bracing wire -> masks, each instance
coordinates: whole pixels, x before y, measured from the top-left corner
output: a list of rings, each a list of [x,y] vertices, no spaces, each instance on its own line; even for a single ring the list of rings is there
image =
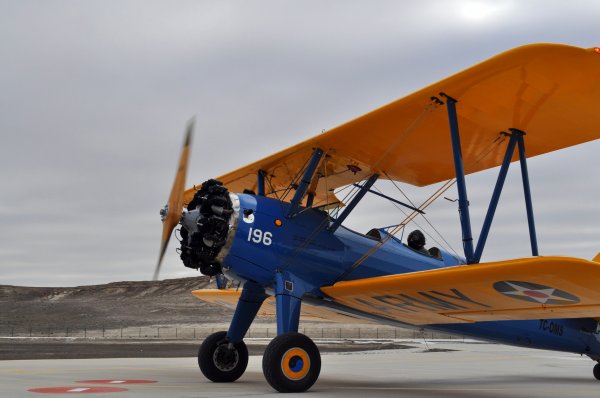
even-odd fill
[[[373,165],[372,169],[376,169],[377,167],[390,153],[394,149],[410,135],[420,125],[437,109],[440,103],[433,99],[412,122],[408,127],[401,132],[395,140]],[[329,225],[331,215],[328,212],[328,217],[315,228],[311,233],[308,238],[303,241],[283,263],[280,269],[285,269],[288,262],[308,247],[308,246],[327,225]],[[352,199],[360,189],[350,185],[351,189],[339,203],[336,209],[338,212],[342,203],[345,203],[348,198]],[[325,175],[326,195],[326,200],[329,204],[329,189],[327,184],[328,176]],[[324,161],[325,169],[325,174],[327,173],[326,157]],[[289,192],[287,192],[282,196],[283,200]],[[410,215],[413,217],[406,217],[412,219],[415,215]],[[300,171],[294,179],[295,180],[300,173]],[[291,189],[293,184],[288,188]],[[346,189],[345,187],[340,192]],[[300,169],[303,170],[305,166]]]
[[[330,216],[328,212],[326,217],[321,222],[309,235],[300,245],[296,247],[292,253],[283,260],[280,268],[283,272],[291,262],[291,260],[301,253],[316,237],[323,229],[329,226],[330,220]],[[326,199],[328,205],[329,202],[329,191],[327,183],[328,179],[327,172],[327,160],[328,156],[325,152],[323,162],[325,181],[326,195]]]
[[[312,243],[317,236],[325,227],[329,225],[329,220],[330,219],[326,218],[318,225],[302,243],[302,244],[296,247],[289,258],[287,260],[294,258],[300,254],[310,243]],[[342,201],[343,202],[348,198],[352,199],[356,194],[358,190],[353,188],[350,192],[348,192]],[[281,269],[285,269],[287,267],[284,265],[282,265]]]
[[[359,266],[382,247],[386,243],[396,234],[401,230],[420,213],[414,210],[408,217],[396,226],[391,229],[385,237],[365,253],[357,260],[354,263],[348,271],[337,280],[339,280],[346,274]],[[417,208],[421,211],[425,209],[455,183],[455,179],[451,179],[445,183],[432,195]]]
[[[473,162],[468,162],[463,165],[467,168],[470,166],[474,166],[481,162],[485,158],[495,149],[506,140],[506,136],[502,135],[498,135],[489,145],[488,147],[483,149]]]
[[[444,243],[444,245],[440,242],[431,234],[424,228],[419,225],[415,220],[411,221],[421,230],[432,240],[439,246],[449,251],[451,251],[455,254],[457,258],[461,258],[451,245],[431,223],[426,217],[423,217],[434,231],[435,231]],[[409,217],[408,216],[407,212],[395,203],[391,202],[395,207],[405,215],[405,217]],[[374,189],[381,193],[381,192],[378,188],[374,187]]]
[[[439,107],[440,103],[432,98],[429,104],[425,106],[423,110],[411,123],[408,127],[399,134],[396,139],[386,150],[373,165],[374,169],[395,149],[413,133],[427,118],[429,116]]]
[[[275,190],[275,189],[272,183],[272,176],[271,178],[267,178],[265,175],[265,180],[268,184],[271,190],[272,191],[268,194],[273,194],[276,198],[277,200],[281,202],[281,200],[279,196],[276,194],[281,190]]]
[[[298,179],[301,178],[300,176],[305,170],[310,160],[310,157],[307,157],[304,163],[293,178],[291,182],[281,196],[282,200],[285,200],[288,195],[297,183]]]
[[[319,200],[312,204],[314,205],[310,208],[315,208],[321,207],[320,204],[326,205],[330,204],[329,199],[329,195],[327,191],[326,193],[326,198],[324,199]],[[347,190],[353,187],[353,185],[348,185],[343,188],[337,191],[337,195],[338,194]],[[338,200],[337,205],[336,211],[341,205],[341,204],[345,202]],[[298,212],[298,214],[302,213],[308,210],[309,208],[306,208]],[[326,187],[327,190],[327,181],[325,181]]]
[[[423,214],[413,211],[410,215],[405,218],[401,223],[396,225],[391,231],[389,231],[387,236],[380,241],[368,251],[352,265],[351,270],[355,269],[381,248],[391,237],[396,235],[399,231],[403,231],[406,225],[412,221],[419,215],[423,216],[427,222],[448,245],[452,251],[456,255],[455,259],[460,262],[460,256]],[[424,210],[436,200],[456,182],[456,178],[452,178],[444,183],[444,184],[417,208],[420,210]],[[487,147],[483,149],[475,161],[468,163],[468,166],[473,167],[480,162],[492,152],[494,148],[500,145],[506,139],[501,136],[497,136]],[[384,171],[385,175],[411,204],[416,207],[410,199]]]
[[[445,244],[446,246],[439,243],[433,236],[428,233],[413,220],[412,220],[418,228],[422,229],[435,243],[443,247],[445,247],[455,254],[457,261],[460,261],[460,256],[453,247],[438,230],[429,220],[424,214],[420,214],[427,223],[435,232]],[[416,206],[412,201],[403,191],[396,183],[396,182],[390,179],[392,183],[403,196],[408,200],[411,205]],[[389,178],[386,172],[385,175]],[[406,215],[404,211],[402,212]]]
[[[284,212],[283,204],[282,200],[277,194],[278,191],[276,191],[272,183],[272,176],[271,178],[267,178],[265,175],[265,180],[269,186],[271,190],[270,194],[273,194],[277,199],[281,209],[282,213]]]

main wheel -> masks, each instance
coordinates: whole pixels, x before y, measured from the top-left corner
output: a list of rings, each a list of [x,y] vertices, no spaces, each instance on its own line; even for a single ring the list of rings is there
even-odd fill
[[[280,392],[303,392],[309,389],[316,381],[320,373],[321,361],[319,350],[312,340],[306,336],[302,334],[294,332],[289,332],[274,338],[266,348],[263,358],[262,366],[264,375],[269,384],[276,390]]]
[[[233,382],[243,375],[246,369],[248,362],[248,351],[244,341],[234,344],[232,347],[227,340],[225,331],[221,331],[208,336],[201,345],[198,354],[198,363],[201,370],[205,377],[214,382]]]
[[[596,379],[600,380],[600,363],[598,363],[594,366],[593,370],[593,374]]]

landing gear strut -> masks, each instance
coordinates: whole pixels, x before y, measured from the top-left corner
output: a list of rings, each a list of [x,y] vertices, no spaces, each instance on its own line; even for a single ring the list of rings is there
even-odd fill
[[[245,343],[241,341],[235,344],[229,343],[226,336],[228,332],[222,331],[213,334],[206,338],[200,347],[198,355],[198,363],[201,370],[205,377],[214,382],[232,382],[238,379],[245,372],[248,362],[248,351]]]
[[[303,283],[288,274],[276,274],[275,290],[278,336],[273,339],[266,348],[263,357],[262,366],[264,375],[268,383],[278,392],[303,392],[309,389],[319,377],[321,366],[321,360],[318,348],[310,338],[297,332],[300,315],[301,297],[304,292]],[[243,339],[266,297],[265,289],[259,284],[247,281],[240,296],[229,330],[212,334],[201,345],[198,356],[198,363],[203,374],[212,382],[233,382],[243,375],[248,363],[248,352]]]
[[[316,381],[319,375],[321,366],[321,360],[319,351],[317,347],[311,339],[304,335],[296,332],[288,332],[275,337],[267,347],[264,354],[262,364],[264,376],[269,384],[276,390],[283,393],[290,392],[303,392],[309,389]]]

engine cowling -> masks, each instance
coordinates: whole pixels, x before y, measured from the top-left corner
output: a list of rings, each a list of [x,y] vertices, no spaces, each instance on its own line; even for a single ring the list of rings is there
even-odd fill
[[[197,191],[184,212],[181,221],[181,248],[180,257],[186,267],[197,269],[204,275],[213,276],[222,272],[221,263],[228,250],[228,244],[232,241],[239,211],[237,196],[229,193],[220,181],[211,179],[203,183],[201,188]]]

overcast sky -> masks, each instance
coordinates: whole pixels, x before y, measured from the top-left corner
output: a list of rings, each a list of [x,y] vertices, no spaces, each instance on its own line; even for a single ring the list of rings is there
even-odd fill
[[[35,1],[0,1],[0,181],[0,284],[62,286],[150,279],[158,255],[161,225],[158,212],[167,199],[173,179],[186,120],[196,114],[197,127],[187,185],[222,174],[333,127],[515,46],[539,42],[555,42],[589,48],[600,44],[600,1],[485,1],[469,0],[417,1]],[[600,143],[594,142],[530,160],[529,165],[541,253],[593,257],[600,249],[600,183]],[[530,255],[519,170],[513,164],[483,260],[491,260]],[[383,199],[372,198],[360,205],[348,226],[363,231],[403,220],[402,214]],[[478,233],[498,170],[468,177],[474,232]],[[457,251],[461,246],[456,204],[441,199],[428,213],[430,219]],[[172,244],[167,253],[161,278],[198,275],[182,265]],[[436,187],[418,190],[407,188],[415,202],[425,199]],[[392,186],[381,182],[376,186],[398,197]],[[445,196],[456,197],[455,190]]]

